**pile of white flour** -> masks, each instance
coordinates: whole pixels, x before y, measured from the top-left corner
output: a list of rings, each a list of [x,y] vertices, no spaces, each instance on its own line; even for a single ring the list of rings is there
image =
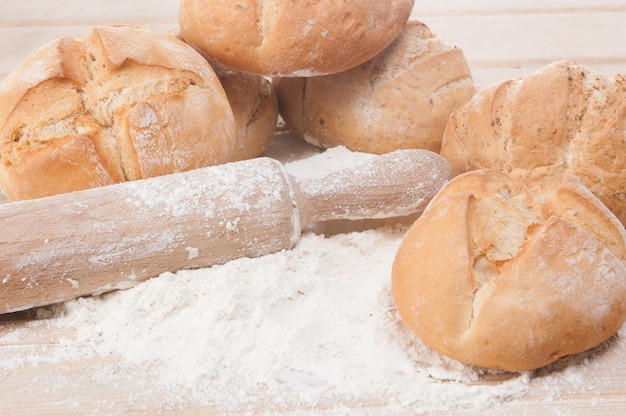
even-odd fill
[[[222,411],[253,412],[262,409],[270,412],[324,409],[326,414],[349,414],[360,405],[373,405],[385,414],[488,407],[524,395],[528,389],[528,374],[513,376],[510,380],[490,385],[479,382],[480,374],[476,369],[445,358],[427,348],[405,327],[398,317],[390,291],[392,261],[406,229],[402,226],[388,226],[370,230],[325,236],[307,232],[295,248],[254,259],[244,258],[207,269],[165,274],[130,289],[92,298],[85,298],[40,310],[40,315],[46,314],[46,325],[74,330],[76,335],[63,340],[69,350],[87,347],[98,355],[120,357],[126,365],[146,368],[154,382],[170,393],[165,399],[178,408],[192,402],[216,407]],[[345,161],[350,157],[365,157],[337,148],[308,159],[289,164],[288,169],[301,172],[323,172],[318,168],[333,159]]]
[[[342,403],[364,398],[393,407],[421,411],[463,406],[483,407],[504,399],[520,396],[528,389],[527,380],[522,376],[496,386],[472,386],[466,383],[479,380],[477,371],[431,352],[404,328],[397,315],[390,294],[390,268],[394,252],[401,239],[402,230],[385,229],[326,238],[307,233],[295,249],[255,259],[244,258],[208,269],[167,274],[131,289],[102,297],[77,300],[59,307],[53,324],[77,329],[77,343],[90,344],[100,355],[119,354],[130,364],[154,365],[159,383],[185,388],[195,401],[203,400],[233,409],[248,405],[253,408],[259,403],[271,407],[310,407],[337,399]]]

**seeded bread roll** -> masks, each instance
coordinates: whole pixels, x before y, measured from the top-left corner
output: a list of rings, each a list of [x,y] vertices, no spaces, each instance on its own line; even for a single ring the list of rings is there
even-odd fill
[[[225,93],[214,71],[204,58],[183,42],[169,35],[154,33],[138,27],[97,27],[82,40],[72,37],[65,37],[45,45],[30,56],[0,83],[0,184],[9,200],[29,199],[159,175],[227,162],[233,157],[235,138],[234,118]]]
[[[442,189],[408,231],[396,254],[392,270],[392,292],[401,318],[425,343],[438,352],[468,364],[501,370],[526,371],[544,366],[564,356],[579,353],[598,345],[617,332],[626,319],[626,232],[616,217],[585,187],[574,176],[559,176],[536,182],[513,178],[497,170],[476,170],[458,176]]]
[[[261,155],[272,139],[277,126],[278,114],[278,105],[276,93],[270,81],[262,76],[235,71],[230,71],[214,67],[225,90],[235,118],[236,130],[236,142],[232,161],[250,159]]]
[[[409,17],[413,6],[413,0],[367,0],[345,1],[323,0],[314,2],[281,0],[251,0],[232,2],[212,0],[182,0],[179,9],[179,26],[184,39],[202,53],[206,58],[230,69],[268,76],[311,76],[339,72],[363,63],[381,51],[398,36]]]
[[[464,104],[474,95],[475,89],[469,68],[462,51],[438,38],[426,25],[417,21],[409,21],[400,36],[379,55],[357,67],[340,73],[322,77],[304,78],[285,78],[277,80],[280,114],[293,131],[315,146],[325,148],[342,145],[352,150],[380,154],[400,149],[416,148],[439,152],[445,126],[450,114],[455,108]]]
[[[537,179],[562,173],[576,175],[626,226],[626,78],[621,75],[611,79],[584,66],[568,61],[558,61],[526,77],[494,84],[477,93],[470,102],[454,111],[447,126],[442,143],[441,154],[449,160],[456,174],[474,169],[497,169],[519,177]]]

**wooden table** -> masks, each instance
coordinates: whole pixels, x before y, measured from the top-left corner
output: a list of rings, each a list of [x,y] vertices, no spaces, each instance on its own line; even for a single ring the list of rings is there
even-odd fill
[[[626,0],[531,0],[522,2],[511,0],[441,0],[431,2],[417,1],[413,15],[428,24],[438,35],[463,49],[479,87],[495,82],[524,75],[558,59],[572,59],[608,75],[626,72]],[[215,410],[190,405],[184,409],[167,411],[160,407],[159,395],[141,389],[143,375],[139,369],[121,369],[113,358],[93,357],[92,361],[75,362],[70,359],[59,362],[19,367],[0,374],[0,415],[43,414],[151,414],[160,411],[167,414],[217,414]],[[46,42],[65,35],[85,35],[95,24],[141,24],[157,30],[176,28],[178,0],[127,1],[113,0],[35,0],[28,1],[0,0],[0,80],[36,48]],[[598,414],[607,415],[626,414],[626,342],[622,334],[593,352],[593,356],[579,370],[575,379],[569,378],[568,366],[538,372],[532,377],[529,391],[523,398],[480,413],[485,415],[505,413],[535,415],[553,414],[582,415]],[[58,353],[63,349],[61,339],[66,335],[44,326],[30,328],[29,342],[0,342],[3,353],[35,357]],[[77,368],[94,368],[110,372],[110,383],[88,384],[77,373]],[[24,314],[0,316],[0,336],[24,325]],[[77,379],[71,391],[58,391],[45,385],[53,376]],[[485,383],[498,383],[493,378]],[[470,411],[457,414],[474,414]]]

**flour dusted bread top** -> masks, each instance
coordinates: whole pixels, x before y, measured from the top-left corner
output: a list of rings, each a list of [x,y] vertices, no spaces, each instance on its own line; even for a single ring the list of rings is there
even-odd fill
[[[438,152],[448,118],[453,110],[469,101],[475,92],[470,70],[461,50],[439,38],[423,23],[416,21],[409,21],[400,35],[393,43],[378,55],[357,67],[336,74],[310,78],[284,78],[277,80],[280,113],[290,127],[311,144],[324,148],[343,145],[352,150],[380,154],[400,149],[417,148]]]
[[[234,118],[224,91],[212,67],[189,46],[169,35],[156,33],[138,27],[96,27],[83,39],[64,37],[45,45],[30,56],[0,84],[0,185],[10,200],[27,199],[176,172],[229,161],[234,151]]]
[[[626,226],[626,77],[619,75],[612,79],[581,65],[568,61],[558,61],[526,77],[494,84],[477,93],[472,100],[452,113],[443,138],[441,154],[449,160],[456,174],[473,169],[497,169],[517,176],[537,179],[562,173],[575,174]]]
[[[198,50],[208,59],[231,69],[270,76],[303,76],[322,75],[342,71],[365,62],[390,44],[401,31],[412,10],[413,0],[365,0],[343,1],[326,0],[316,1],[264,0],[226,1],[207,0],[181,0],[179,14],[179,26],[184,39]]]
[[[564,356],[581,352],[598,345],[617,332],[626,319],[626,232],[615,216],[573,176],[561,176],[539,181],[516,179],[496,170],[477,170],[460,175],[443,188],[409,230],[397,251],[392,270],[392,293],[402,319],[426,344],[443,354],[473,365],[503,370],[526,371],[544,366]]]

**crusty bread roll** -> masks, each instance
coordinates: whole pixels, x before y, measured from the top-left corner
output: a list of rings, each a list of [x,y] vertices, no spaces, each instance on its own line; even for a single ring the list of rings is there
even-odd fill
[[[281,116],[292,129],[310,143],[323,148],[343,145],[352,150],[380,154],[400,149],[417,148],[438,152],[447,120],[454,109],[466,103],[474,94],[475,90],[470,71],[462,51],[439,38],[423,23],[410,20],[400,36],[379,55],[357,67],[337,74],[311,78],[284,78],[277,81],[277,91]]]
[[[65,37],[49,43],[32,54],[0,84],[0,185],[10,200],[33,198],[159,175],[227,162],[233,157],[235,138],[235,123],[225,92],[212,68],[203,57],[186,44],[166,34],[160,34],[136,27],[97,27],[82,40],[72,37]]]
[[[497,170],[476,170],[456,177],[443,188],[409,230],[397,251],[392,270],[392,292],[401,318],[425,343],[438,352],[466,363],[499,370],[525,371],[542,367],[564,356],[578,353],[598,345],[616,333],[626,319],[626,232],[615,216],[574,176],[559,176],[540,181],[516,180]]]
[[[342,71],[360,64],[374,56],[388,45],[398,36],[409,17],[413,6],[413,0],[369,0],[347,1],[322,0],[317,2],[278,0],[252,0],[233,2],[210,0],[182,0],[179,9],[179,26],[184,39],[211,61],[215,61],[230,69],[268,76],[307,76],[327,74]]]
[[[626,226],[626,77],[619,75],[612,79],[571,61],[558,61],[528,76],[491,85],[478,93],[469,103],[453,112],[448,123],[442,143],[441,154],[449,160],[456,174],[473,169],[498,169],[516,176],[522,176],[536,179],[561,173],[575,174]]]
[[[218,67],[214,67],[225,91],[235,118],[236,132],[236,141],[232,161],[250,159],[261,155],[272,139],[277,126],[278,116],[278,103],[276,93],[272,85],[271,81],[261,76],[235,71],[229,71]]]

